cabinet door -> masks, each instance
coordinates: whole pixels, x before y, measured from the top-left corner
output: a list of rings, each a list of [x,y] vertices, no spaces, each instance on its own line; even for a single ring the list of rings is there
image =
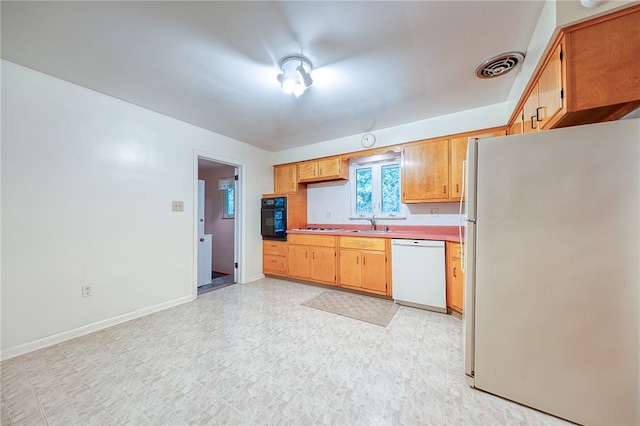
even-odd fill
[[[289,272],[289,276],[300,278],[309,279],[310,275],[310,270],[309,249],[307,246],[289,245],[288,254]]]
[[[336,265],[335,248],[331,247],[311,247],[311,257],[310,278],[313,280],[324,282],[324,283],[335,284],[336,276]]]
[[[449,198],[461,198],[463,179],[463,162],[465,161],[468,141],[468,137],[462,137],[449,140],[450,155],[449,176],[449,185],[450,190]]]
[[[318,173],[318,161],[310,161],[308,162],[303,162],[298,164],[298,168],[299,176],[300,181],[307,180],[312,180],[316,178]]]
[[[341,157],[333,157],[335,158],[323,159],[318,161],[318,175],[321,177],[340,176],[341,172]]]
[[[454,258],[451,266],[452,268],[452,275],[453,281],[451,302],[451,306],[455,309],[461,313],[463,312],[463,296],[464,292],[463,287],[463,277],[461,269],[461,262],[460,258]]]
[[[340,284],[355,287],[361,287],[361,254],[359,250],[342,249],[340,252]]]
[[[520,110],[514,122],[509,129],[508,132],[509,135],[522,134],[524,131],[524,111]]]
[[[592,25],[588,25],[568,33],[566,40],[568,97],[568,111],[580,111],[597,108],[612,107],[629,102],[636,103],[640,98],[640,68],[638,59],[640,55],[640,9],[633,7],[621,11],[619,15]],[[609,110],[609,115],[614,110]]]
[[[274,193],[282,193],[293,192],[297,191],[297,164],[289,164],[291,165],[274,166]]]
[[[538,84],[536,84],[526,100],[523,108],[524,120],[523,132],[526,133],[537,132],[538,130],[537,112],[538,104]]]
[[[447,271],[446,284],[447,295],[446,298],[448,307],[460,313],[463,311],[464,286],[464,280],[461,269],[461,244],[453,242],[446,242],[446,267]]]
[[[407,203],[428,201],[426,200],[448,198],[449,160],[449,140],[441,140],[439,141],[431,141],[407,147],[403,151],[402,176],[402,202]]]
[[[385,293],[387,288],[386,277],[386,256],[384,252],[376,251],[362,251],[362,275],[361,284],[362,288],[382,293]]]
[[[553,52],[549,61],[546,65],[539,78],[538,83],[538,106],[536,111],[539,129],[547,129],[547,124],[549,120],[561,112],[564,107],[564,100],[562,94],[563,89],[562,66],[561,56],[562,54],[562,44],[559,44]]]

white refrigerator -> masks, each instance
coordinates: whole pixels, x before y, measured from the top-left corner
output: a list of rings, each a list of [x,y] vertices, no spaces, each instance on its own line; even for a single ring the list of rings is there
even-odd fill
[[[465,245],[465,311],[464,315],[465,371],[471,386],[576,423],[590,425],[640,425],[640,118],[505,137],[470,140],[468,149]]]

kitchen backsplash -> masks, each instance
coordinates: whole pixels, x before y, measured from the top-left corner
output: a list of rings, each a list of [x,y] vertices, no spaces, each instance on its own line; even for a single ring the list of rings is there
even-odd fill
[[[335,224],[368,224],[367,220],[350,220],[350,185],[348,181],[341,181],[313,184],[309,184],[307,188],[307,223]],[[406,220],[390,220],[380,219],[378,223],[382,225],[387,224],[395,226],[410,225],[422,225],[459,226],[459,203],[429,203],[427,204],[413,204],[405,205]]]

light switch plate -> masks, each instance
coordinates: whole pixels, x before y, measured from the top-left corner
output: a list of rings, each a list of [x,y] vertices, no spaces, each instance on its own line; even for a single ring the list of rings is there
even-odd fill
[[[183,212],[184,210],[184,202],[182,201],[172,201],[172,211],[177,212]]]

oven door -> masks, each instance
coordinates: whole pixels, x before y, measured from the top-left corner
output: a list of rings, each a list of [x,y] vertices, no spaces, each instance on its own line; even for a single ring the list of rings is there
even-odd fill
[[[261,234],[263,239],[270,240],[286,240],[286,211],[283,209],[261,209]]]

